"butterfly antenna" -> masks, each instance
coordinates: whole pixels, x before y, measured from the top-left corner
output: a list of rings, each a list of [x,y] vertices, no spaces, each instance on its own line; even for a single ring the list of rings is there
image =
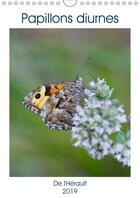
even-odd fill
[[[81,66],[76,76],[81,76],[85,74],[85,69],[89,68],[87,67],[90,66],[93,61],[94,60],[90,57],[89,56],[86,60]],[[83,72],[84,70],[84,74]],[[83,73],[83,74],[82,75],[82,73]]]
[[[90,76],[93,80],[94,78],[94,77],[91,73],[87,73],[83,75],[80,77]]]
[[[88,57],[85,62],[86,63],[82,64],[77,75],[76,74],[76,79],[80,78],[79,77],[79,76],[84,77],[88,75],[89,76],[93,79],[95,77],[90,73],[85,73],[85,67],[87,70],[88,66],[90,66],[92,62],[93,64],[93,59],[90,57]],[[83,72],[84,70],[84,74]],[[82,73],[83,73],[83,74],[82,75]]]

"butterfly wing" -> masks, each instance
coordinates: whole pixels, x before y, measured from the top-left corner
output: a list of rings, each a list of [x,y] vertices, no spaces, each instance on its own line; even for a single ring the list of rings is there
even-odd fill
[[[57,83],[57,82],[42,85],[42,86],[31,92],[24,98],[24,102],[25,107],[34,112],[38,114],[42,119],[45,124],[50,128],[54,130],[67,130],[71,129],[73,125],[72,123],[72,119],[75,113],[76,107],[79,104],[83,94],[84,87],[81,80],[77,79],[74,81],[70,81]]]

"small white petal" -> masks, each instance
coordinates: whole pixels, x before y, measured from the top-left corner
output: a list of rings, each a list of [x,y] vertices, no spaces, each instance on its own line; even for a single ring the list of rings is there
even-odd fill
[[[77,147],[81,146],[81,142],[80,141],[76,141],[78,142],[74,143],[74,146]]]

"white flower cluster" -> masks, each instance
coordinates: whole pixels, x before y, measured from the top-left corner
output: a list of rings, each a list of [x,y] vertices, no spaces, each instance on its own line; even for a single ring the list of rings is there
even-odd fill
[[[113,139],[115,133],[116,137],[122,129],[122,124],[127,122],[127,118],[124,111],[123,106],[118,106],[118,100],[111,100],[110,98],[112,94],[113,90],[109,88],[109,87],[104,80],[98,79],[89,83],[89,87],[85,89],[84,100],[84,106],[77,106],[76,113],[73,119],[74,128],[73,126],[72,131],[72,137],[75,141],[75,146],[81,147],[85,148],[92,157],[97,159],[101,159],[105,156],[110,154],[114,156],[117,160],[121,161],[125,165],[130,165],[128,158],[130,158],[128,151],[128,146],[125,144],[119,142],[115,143],[114,138]]]
[[[121,136],[124,138],[120,138],[123,140],[119,140],[118,143],[117,143],[113,146],[112,151],[111,150],[113,156],[115,156],[113,157],[124,164],[122,165],[126,165],[130,166],[130,131],[126,132],[128,133],[121,132]]]

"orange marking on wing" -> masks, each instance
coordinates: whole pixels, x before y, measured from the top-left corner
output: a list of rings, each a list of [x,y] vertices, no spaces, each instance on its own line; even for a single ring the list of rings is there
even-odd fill
[[[58,91],[64,88],[64,84],[60,84],[56,85],[52,85],[55,87],[52,87],[50,91],[50,95],[57,93]]]

